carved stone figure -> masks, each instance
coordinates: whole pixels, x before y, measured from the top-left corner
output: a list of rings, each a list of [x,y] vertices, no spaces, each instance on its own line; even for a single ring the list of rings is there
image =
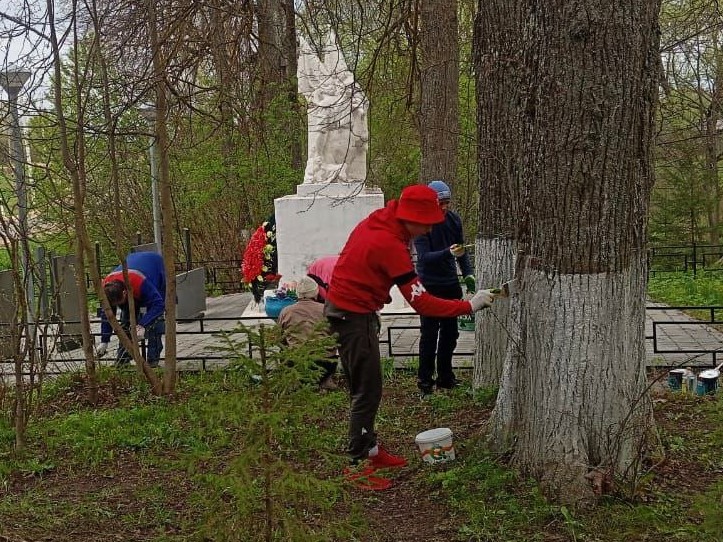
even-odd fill
[[[321,59],[305,39],[300,38],[300,56],[298,64],[298,90],[306,98],[308,118],[308,157],[303,183],[352,182],[364,182],[366,175],[366,154],[369,140],[367,117],[368,101],[349,70],[336,41],[334,33],[330,31]]]

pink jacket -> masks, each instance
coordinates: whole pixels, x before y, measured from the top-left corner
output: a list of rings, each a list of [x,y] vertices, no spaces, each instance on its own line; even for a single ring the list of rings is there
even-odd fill
[[[307,275],[316,281],[319,286],[319,296],[323,302],[326,298],[326,294],[330,283],[334,268],[339,258],[340,257],[337,255],[320,258],[311,263],[308,268]]]

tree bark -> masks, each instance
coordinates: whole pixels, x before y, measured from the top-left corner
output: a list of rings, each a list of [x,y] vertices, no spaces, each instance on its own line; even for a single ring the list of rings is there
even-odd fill
[[[644,319],[646,275],[645,250],[648,204],[653,181],[651,142],[658,77],[658,0],[621,4],[612,0],[575,2],[530,0],[519,3],[525,19],[520,44],[524,61],[522,73],[522,147],[518,153],[519,179],[524,181],[518,198],[507,208],[526,217],[518,226],[517,282],[509,310],[516,325],[510,333],[513,346],[505,361],[499,395],[491,423],[491,442],[498,448],[511,451],[514,464],[540,481],[549,497],[561,502],[580,503],[593,499],[611,482],[635,478],[652,418],[651,404],[646,394]]]
[[[165,325],[165,353],[163,385],[163,393],[167,395],[174,393],[176,381],[177,342],[176,325],[176,289],[174,227],[173,209],[169,155],[170,141],[166,124],[169,109],[167,84],[165,75],[168,67],[168,61],[159,34],[159,20],[154,1],[150,0],[148,4],[148,23],[150,48],[152,53],[153,89],[155,96],[155,107],[156,111],[155,132],[159,156],[159,189],[162,230],[162,254],[166,268]],[[149,380],[153,375],[147,363],[143,363],[143,371]]]
[[[707,209],[709,240],[710,245],[718,245],[720,241],[721,204],[721,188],[719,176],[720,128],[718,123],[722,121],[723,83],[723,56],[718,45],[718,37],[719,29],[715,28],[712,34],[713,59],[715,71],[710,101],[704,118],[705,136],[705,176],[709,195],[711,199]]]
[[[459,54],[457,10],[457,0],[424,0],[419,3],[420,47],[420,102],[419,125],[421,148],[420,182],[425,183],[435,179],[442,179],[453,188],[456,176],[459,129],[458,108],[459,94]]]
[[[72,182],[73,202],[73,215],[76,238],[75,243],[76,262],[74,273],[78,294],[78,300],[80,311],[82,343],[86,373],[88,377],[88,399],[91,404],[97,403],[98,385],[97,367],[94,349],[95,338],[90,334],[90,319],[87,308],[87,289],[85,273],[87,268],[86,257],[90,249],[90,244],[84,212],[84,204],[86,196],[87,179],[85,167],[84,110],[80,103],[81,85],[77,62],[74,62],[73,82],[78,97],[75,142],[75,156],[71,151],[71,131],[64,113],[61,70],[61,51],[56,28],[52,15],[54,11],[52,2],[47,1],[48,6],[51,51],[54,61],[54,108],[57,119],[61,152],[64,166]]]
[[[477,102],[479,188],[479,209],[478,236],[475,249],[478,282],[483,285],[499,285],[513,277],[517,248],[517,239],[524,215],[519,206],[523,181],[520,167],[523,144],[523,49],[524,7],[522,2],[510,2],[506,0],[480,1],[475,21],[473,58],[476,78]],[[490,312],[479,313],[476,319],[476,336],[480,338],[474,354],[473,386],[498,386],[510,342],[508,331],[512,332],[514,324],[509,303],[497,303]]]

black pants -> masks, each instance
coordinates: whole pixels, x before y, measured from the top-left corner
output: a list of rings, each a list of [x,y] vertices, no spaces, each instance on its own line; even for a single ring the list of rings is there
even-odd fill
[[[361,460],[366,458],[370,449],[376,446],[375,420],[382,396],[382,377],[378,335],[378,319],[376,313],[362,314],[345,313],[332,306],[327,301],[326,312],[331,330],[338,337],[340,358],[348,383],[351,399],[348,452],[353,460]]]
[[[420,316],[421,327],[418,378],[418,387],[425,391],[430,391],[434,385],[435,363],[436,358],[437,386],[449,388],[454,385],[456,378],[452,368],[452,359],[459,335],[456,317],[450,318],[440,318]],[[433,295],[445,299],[462,299],[462,290],[459,284],[447,286],[425,286],[426,290]]]

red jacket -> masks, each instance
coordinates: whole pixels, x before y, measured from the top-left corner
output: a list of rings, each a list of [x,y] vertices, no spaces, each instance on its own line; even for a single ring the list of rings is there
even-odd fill
[[[391,301],[389,293],[392,286],[396,284],[405,298],[416,312],[424,316],[441,317],[452,317],[472,313],[470,302],[461,300],[446,300],[432,296],[424,288],[415,272],[409,250],[410,236],[402,222],[396,218],[397,200],[391,200],[385,208],[374,211],[355,227],[342,251],[335,267],[327,296],[328,300],[340,309],[354,313],[368,313],[380,310],[384,304]]]

